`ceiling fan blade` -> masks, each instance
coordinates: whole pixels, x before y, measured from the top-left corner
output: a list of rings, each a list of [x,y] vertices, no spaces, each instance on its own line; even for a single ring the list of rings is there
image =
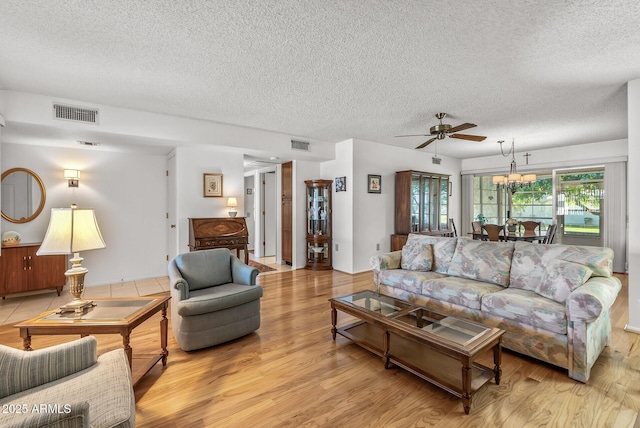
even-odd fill
[[[396,138],[399,137],[407,137],[424,136],[428,136],[431,134],[414,134],[412,135],[399,135],[395,136]]]
[[[438,138],[432,138],[428,140],[420,145],[415,148],[417,149],[421,149],[427,146],[431,143],[437,139]]]
[[[478,126],[476,124],[468,123],[464,123],[462,124],[451,128],[446,132],[449,133],[453,133],[471,128]]]
[[[452,134],[454,135],[449,135],[449,137],[459,139],[474,141],[479,142],[483,141],[488,137],[482,136],[471,135],[463,134]]]

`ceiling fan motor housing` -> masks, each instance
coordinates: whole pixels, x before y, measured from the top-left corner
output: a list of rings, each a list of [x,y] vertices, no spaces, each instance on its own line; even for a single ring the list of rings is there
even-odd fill
[[[439,134],[443,134],[447,132],[451,129],[451,125],[449,124],[437,124],[439,125],[435,125],[430,128],[430,134],[432,135]]]

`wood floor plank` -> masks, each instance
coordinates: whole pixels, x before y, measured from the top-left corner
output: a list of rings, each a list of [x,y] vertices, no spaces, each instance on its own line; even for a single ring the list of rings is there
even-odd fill
[[[186,352],[179,349],[170,330],[168,367],[157,365],[135,386],[138,427],[275,427],[323,426],[330,427],[539,427],[632,427],[640,407],[640,336],[623,330],[628,318],[627,277],[621,274],[623,289],[612,310],[613,330],[611,344],[598,360],[587,385],[569,379],[566,371],[509,351],[503,353],[503,374],[500,386],[490,381],[473,396],[470,415],[465,415],[460,400],[399,368],[385,369],[381,359],[340,336],[332,341],[329,298],[372,288],[372,272],[350,275],[335,271],[317,272],[299,270],[259,276],[258,281],[264,288],[260,329],[246,337],[208,349]],[[159,317],[154,317],[132,332],[131,344],[135,351],[155,352],[159,347]],[[18,348],[23,347],[16,328],[0,325],[0,343]],[[76,339],[71,336],[34,336],[33,347],[40,348]],[[97,335],[100,353],[123,346],[120,336]],[[339,312],[338,325],[345,326],[355,319]],[[479,362],[491,365],[490,356]]]

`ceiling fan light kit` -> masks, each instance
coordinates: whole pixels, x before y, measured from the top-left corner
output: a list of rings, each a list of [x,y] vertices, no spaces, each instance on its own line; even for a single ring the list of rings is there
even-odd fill
[[[441,140],[448,136],[452,138],[460,139],[479,142],[485,140],[486,136],[479,136],[463,134],[456,134],[456,132],[471,128],[478,126],[471,123],[464,123],[454,127],[449,124],[443,123],[442,121],[448,114],[440,112],[434,116],[440,121],[440,123],[431,127],[429,134],[404,135],[400,135],[396,137],[430,136],[433,137],[416,147],[416,149],[421,149],[427,146],[437,140]]]
[[[504,157],[512,156],[512,160],[510,166],[510,170],[508,175],[498,175],[492,177],[492,182],[499,187],[507,187],[513,195],[518,189],[531,184],[537,180],[536,174],[526,174],[522,175],[517,172],[517,165],[515,159],[514,139],[513,138],[511,149],[505,154],[502,147],[503,141],[497,141],[500,145],[501,153]]]

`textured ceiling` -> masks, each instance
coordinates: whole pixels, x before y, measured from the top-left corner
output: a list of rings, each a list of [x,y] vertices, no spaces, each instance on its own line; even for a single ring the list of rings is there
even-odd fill
[[[451,114],[446,123],[474,122],[479,126],[463,132],[488,136],[482,144],[448,139],[438,143],[438,153],[462,158],[497,154],[496,140],[515,138],[517,151],[627,138],[626,82],[640,77],[640,3],[636,0],[501,1],[285,0],[265,1],[233,0],[151,1],[113,0],[95,1],[3,0],[0,9],[0,88],[252,127],[333,142],[354,138],[411,148],[428,139],[422,137],[398,138],[394,135],[427,133],[439,110]]]

